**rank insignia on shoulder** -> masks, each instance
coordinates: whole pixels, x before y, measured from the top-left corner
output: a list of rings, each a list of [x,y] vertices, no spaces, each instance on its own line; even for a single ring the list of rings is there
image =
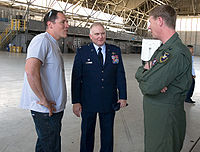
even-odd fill
[[[170,54],[168,52],[164,52],[164,55],[160,57],[160,63],[166,62],[167,61]]]
[[[114,64],[118,64],[119,63],[119,59],[118,55],[113,55],[111,56],[112,60],[113,65]]]

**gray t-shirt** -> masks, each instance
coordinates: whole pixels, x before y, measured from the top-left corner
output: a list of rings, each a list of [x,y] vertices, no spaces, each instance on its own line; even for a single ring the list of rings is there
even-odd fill
[[[59,112],[64,110],[66,105],[67,97],[66,84],[65,79],[64,64],[61,52],[58,43],[49,33],[45,32],[34,37],[30,44],[28,48],[27,55],[27,59],[31,58],[35,58],[39,59],[42,63],[42,65],[40,71],[42,86],[46,97],[48,101],[55,101],[56,103],[56,112]],[[47,113],[49,112],[47,108],[36,103],[39,99],[34,93],[31,88],[27,80],[27,76],[25,72],[24,77],[24,84],[21,98],[20,107],[24,109],[27,109],[40,112]]]

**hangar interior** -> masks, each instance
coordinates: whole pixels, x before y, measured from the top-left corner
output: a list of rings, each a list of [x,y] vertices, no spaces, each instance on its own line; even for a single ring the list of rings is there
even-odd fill
[[[66,38],[59,42],[63,52],[75,52],[77,47],[90,42],[88,35],[88,29],[93,22],[99,21],[103,23],[107,30],[107,38],[109,42],[118,46],[121,48],[123,53],[139,53],[141,49],[141,42],[143,38],[150,38],[151,36],[147,29],[148,25],[148,12],[158,5],[168,4],[173,6],[176,10],[181,22],[179,25],[184,24],[188,25],[186,22],[182,23],[182,20],[192,16],[198,19],[197,23],[190,22],[195,25],[197,29],[186,31],[182,28],[178,28],[180,36],[185,44],[190,44],[194,45],[196,55],[200,55],[200,44],[199,35],[200,35],[198,27],[200,23],[199,17],[200,5],[197,0],[147,0],[143,1],[139,0],[111,0],[113,1],[105,0],[65,0],[47,0],[43,1],[35,0],[2,0],[0,3],[1,12],[0,10],[0,47],[4,49],[10,44],[19,47],[17,48],[14,47],[14,51],[26,52],[27,47],[31,39],[37,34],[44,31],[44,27],[41,21],[43,20],[44,14],[53,8],[59,10],[64,11],[69,21],[70,27],[67,40]]]
[[[45,31],[41,20],[50,9],[63,10],[68,19],[70,26],[68,33],[68,37],[59,41],[60,47],[63,53],[66,75],[68,94],[68,101],[66,110],[63,121],[62,140],[62,149],[64,152],[68,151],[77,152],[79,148],[80,126],[80,120],[73,115],[71,102],[70,91],[71,70],[73,62],[74,53],[78,47],[91,41],[88,36],[90,25],[94,22],[99,21],[103,23],[107,31],[107,42],[119,46],[124,54],[123,55],[128,87],[128,98],[129,106],[117,112],[115,124],[115,152],[143,152],[144,140],[142,104],[142,95],[138,88],[138,85],[134,77],[137,67],[141,64],[140,55],[141,47],[143,38],[152,38],[147,29],[148,25],[148,13],[155,7],[159,5],[168,4],[172,6],[176,9],[178,16],[177,31],[185,44],[190,44],[194,45],[195,56],[194,65],[196,73],[196,84],[193,99],[198,102],[194,104],[185,104],[185,108],[187,116],[187,131],[184,146],[181,152],[200,152],[200,119],[200,90],[199,82],[200,72],[200,27],[200,0],[42,0],[0,0],[0,6],[0,78],[0,152],[24,152],[33,151],[36,135],[29,111],[21,110],[18,106],[20,98],[23,81],[24,67],[27,47],[34,36]],[[99,133],[97,128],[96,133],[95,152],[97,152],[99,147]],[[187,26],[192,27],[194,29],[185,30]]]

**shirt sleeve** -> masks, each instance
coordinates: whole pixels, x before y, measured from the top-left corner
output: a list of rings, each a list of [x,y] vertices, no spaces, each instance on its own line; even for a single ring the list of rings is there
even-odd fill
[[[72,95],[72,104],[79,103],[81,102],[81,88],[82,72],[82,64],[80,52],[80,49],[77,49],[77,52],[75,57],[73,66],[72,71],[71,89],[72,93],[71,91]]]
[[[192,56],[192,76],[195,76],[194,63],[194,56]]]
[[[117,72],[117,87],[119,91],[119,99],[123,99],[127,100],[127,93],[126,80],[124,67],[122,58],[120,48],[119,51],[119,62]]]
[[[144,70],[143,66],[139,67],[135,75],[136,78],[139,83],[139,86],[141,90],[144,95],[155,95],[159,94],[161,90],[165,87],[168,87],[173,81],[177,81],[183,77],[181,76],[185,73],[184,72],[188,71],[189,65],[189,61],[186,60],[184,54],[179,54],[181,55],[176,55],[171,57],[165,62],[154,65],[150,70],[144,71]]]
[[[35,58],[39,59],[42,63],[43,64],[47,55],[48,49],[48,44],[46,39],[44,38],[38,37],[34,39],[33,39],[30,44],[28,48],[27,54],[27,58],[25,59],[31,58]]]

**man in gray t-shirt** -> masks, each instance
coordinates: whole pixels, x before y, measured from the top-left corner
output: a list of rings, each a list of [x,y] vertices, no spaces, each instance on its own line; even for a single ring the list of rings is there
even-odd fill
[[[51,152],[61,152],[61,139],[60,135],[61,129],[61,122],[67,99],[66,85],[65,80],[64,68],[64,64],[60,49],[57,41],[62,38],[67,38],[67,32],[69,27],[68,22],[65,16],[61,11],[52,10],[45,15],[44,20],[46,31],[45,33],[40,34],[33,38],[28,48],[26,62],[25,66],[24,83],[21,99],[20,107],[24,109],[30,109],[35,125],[36,130],[38,137],[36,145],[36,152],[46,151]]]

